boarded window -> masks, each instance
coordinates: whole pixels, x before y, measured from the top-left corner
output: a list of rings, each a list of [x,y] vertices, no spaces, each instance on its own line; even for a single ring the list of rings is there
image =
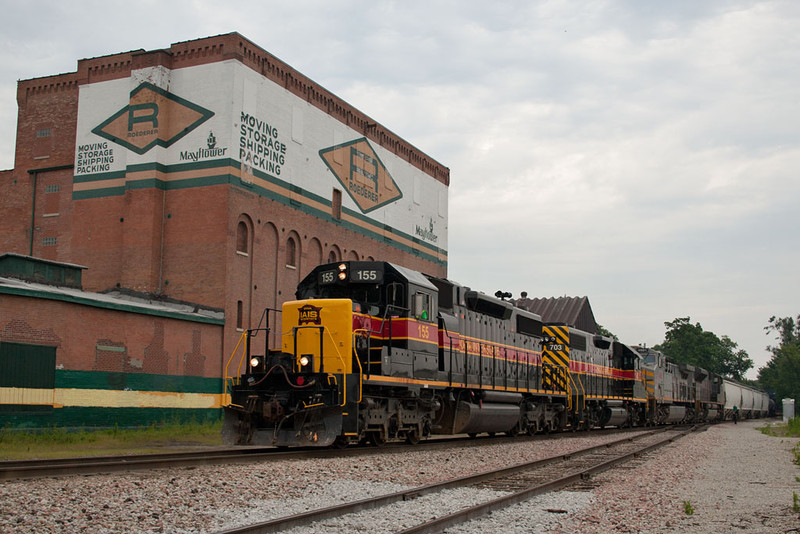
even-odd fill
[[[249,252],[248,245],[248,228],[246,222],[239,222],[237,226],[237,241],[236,248],[237,252],[241,252],[246,254]]]
[[[287,240],[286,251],[286,265],[292,267],[297,267],[296,256],[296,244],[294,239],[291,237]]]
[[[335,219],[341,219],[342,209],[342,191],[338,189],[333,189],[332,200],[332,217]]]

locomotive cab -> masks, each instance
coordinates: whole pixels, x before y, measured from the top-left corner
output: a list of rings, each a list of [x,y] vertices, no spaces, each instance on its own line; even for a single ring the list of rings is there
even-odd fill
[[[382,421],[373,399],[365,395],[364,379],[376,375],[408,376],[426,367],[419,362],[435,362],[437,355],[435,328],[437,309],[436,288],[421,274],[384,262],[347,261],[317,266],[298,286],[296,300],[284,303],[282,311],[281,351],[274,352],[260,365],[248,365],[244,374],[227,380],[231,400],[225,408],[225,441],[229,443],[289,446],[307,445],[312,446],[344,445],[371,437],[379,441],[412,435],[416,439],[430,433],[430,424],[422,424],[422,419],[432,419],[434,406],[429,397],[423,417],[416,416],[396,421]],[[428,333],[429,342],[418,342],[422,332]]]

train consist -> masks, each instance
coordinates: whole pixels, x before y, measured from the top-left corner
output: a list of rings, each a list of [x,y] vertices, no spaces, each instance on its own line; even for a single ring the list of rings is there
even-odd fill
[[[579,330],[564,324],[545,324],[539,315],[445,279],[428,276],[392,263],[348,261],[318,266],[298,285],[296,300],[283,304],[281,350],[253,356],[251,338],[258,330],[247,331],[229,364],[228,391],[231,400],[225,407],[224,435],[226,443],[286,446],[342,446],[365,441],[378,445],[400,439],[412,444],[433,434],[529,433],[611,426],[623,427],[685,422],[717,421],[732,417],[734,405],[742,417],[766,416],[769,398],[763,393],[697,367],[672,362],[659,352]]]

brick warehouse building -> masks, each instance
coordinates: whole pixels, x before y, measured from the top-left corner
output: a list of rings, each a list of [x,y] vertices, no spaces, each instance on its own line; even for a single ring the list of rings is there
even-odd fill
[[[164,50],[140,50],[80,60],[75,72],[18,82],[18,125],[14,169],[0,173],[4,193],[0,200],[0,365],[0,424],[103,424],[151,421],[169,414],[217,417],[226,365],[244,329],[256,326],[263,312],[293,298],[296,283],[317,264],[344,259],[384,259],[439,276],[446,276],[449,170],[362,113],[236,33],[173,44]],[[276,335],[269,346],[280,346]]]

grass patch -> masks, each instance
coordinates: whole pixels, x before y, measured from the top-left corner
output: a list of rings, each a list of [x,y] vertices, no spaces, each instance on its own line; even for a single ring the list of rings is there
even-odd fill
[[[221,429],[223,424],[219,421],[211,423],[170,423],[158,424],[132,429],[121,429],[87,430],[71,431],[61,428],[53,428],[32,432],[7,429],[0,429],[0,460],[17,460],[108,455],[141,454],[170,451],[179,451],[212,446],[222,446]]]
[[[781,437],[800,437],[800,417],[797,417],[789,419],[788,423],[768,424],[757,429],[766,435]],[[793,449],[796,463],[800,465],[800,442]]]
[[[800,418],[796,417],[791,419],[786,423],[778,423],[776,424],[770,423],[763,427],[759,427],[758,430],[767,435],[781,437],[800,437]]]

